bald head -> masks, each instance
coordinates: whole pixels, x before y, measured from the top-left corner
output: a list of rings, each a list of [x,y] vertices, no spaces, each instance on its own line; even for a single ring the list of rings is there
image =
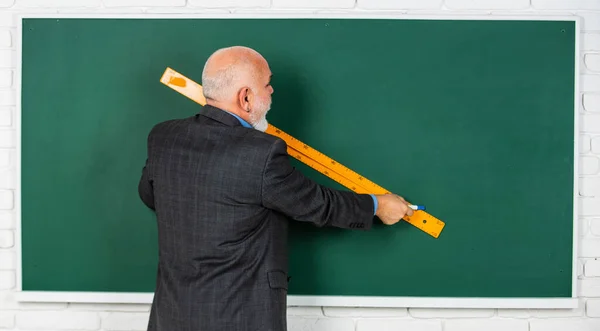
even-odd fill
[[[268,65],[265,59],[257,52],[251,48],[240,46],[232,46],[234,47],[223,48],[216,51],[209,57],[204,67],[202,75],[202,82],[204,94],[206,98],[224,102],[231,100],[236,97],[236,93],[245,86],[253,88],[260,75]]]
[[[250,48],[241,46],[234,46],[217,50],[207,59],[202,75],[203,92],[208,104],[237,115],[258,129],[264,131],[267,125],[266,116],[271,104],[271,96],[273,89],[270,83],[271,73],[267,62],[262,55]]]

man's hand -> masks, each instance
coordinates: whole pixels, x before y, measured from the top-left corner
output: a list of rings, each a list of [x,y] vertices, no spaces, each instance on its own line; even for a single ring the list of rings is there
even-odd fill
[[[397,195],[393,194],[385,194],[381,195],[376,195],[378,202],[378,207],[376,212],[376,216],[380,218],[384,224],[389,225],[395,224],[399,221],[406,215],[410,216],[413,215],[413,210],[410,208],[408,203],[401,197]]]

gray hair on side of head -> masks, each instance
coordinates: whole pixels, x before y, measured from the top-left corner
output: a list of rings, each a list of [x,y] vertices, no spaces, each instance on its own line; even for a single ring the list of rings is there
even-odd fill
[[[202,81],[203,93],[206,98],[219,101],[231,100],[243,86],[248,86],[255,81],[257,74],[252,55],[259,54],[252,49],[240,46],[234,46],[217,50],[207,60],[202,73]],[[240,52],[239,56],[235,56],[228,64],[217,69],[207,70],[211,65],[211,59],[224,53],[234,51]]]

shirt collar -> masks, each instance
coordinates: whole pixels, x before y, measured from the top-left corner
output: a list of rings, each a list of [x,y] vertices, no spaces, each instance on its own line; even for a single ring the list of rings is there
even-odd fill
[[[230,112],[227,112],[232,115],[238,119],[242,125],[243,126],[248,128],[252,128],[252,127],[248,122],[244,120],[240,117],[237,115]]]

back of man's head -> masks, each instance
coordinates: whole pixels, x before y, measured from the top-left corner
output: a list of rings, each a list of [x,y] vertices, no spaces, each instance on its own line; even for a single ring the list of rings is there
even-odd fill
[[[261,69],[261,62],[266,60],[259,53],[250,48],[242,46],[234,46],[217,50],[207,60],[202,73],[202,83],[204,96],[208,99],[225,102],[235,99],[237,91],[243,87],[247,87],[254,88]]]

